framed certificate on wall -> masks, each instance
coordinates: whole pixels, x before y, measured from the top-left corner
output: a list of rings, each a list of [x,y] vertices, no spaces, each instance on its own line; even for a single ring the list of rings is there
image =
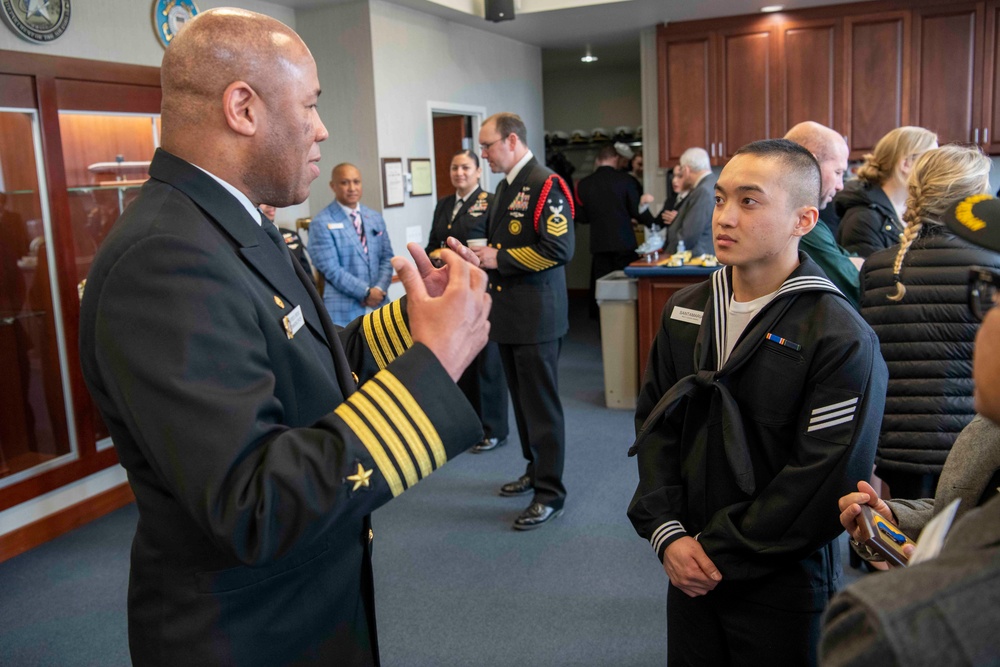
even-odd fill
[[[405,194],[405,179],[403,171],[402,158],[382,158],[381,160],[383,191],[383,206],[387,208],[403,206]]]
[[[412,158],[408,160],[408,164],[412,185],[411,196],[422,196],[431,195],[433,191],[432,174],[432,164],[430,158]]]

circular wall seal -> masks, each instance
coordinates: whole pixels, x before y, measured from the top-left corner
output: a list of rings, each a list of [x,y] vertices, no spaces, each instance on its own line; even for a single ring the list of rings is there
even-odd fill
[[[35,43],[48,43],[62,36],[68,27],[71,16],[71,0],[0,0],[4,19],[13,31],[25,40]]]
[[[174,37],[178,34],[185,24],[200,12],[193,0],[155,0],[153,4],[153,18],[154,28],[162,46],[166,47]],[[0,0],[1,3],[9,0]]]

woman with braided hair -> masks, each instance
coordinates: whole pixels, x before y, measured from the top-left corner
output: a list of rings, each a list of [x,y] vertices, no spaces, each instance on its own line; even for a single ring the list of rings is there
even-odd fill
[[[970,265],[1000,268],[1000,254],[980,248],[953,235],[942,224],[942,214],[958,200],[988,191],[991,161],[976,149],[950,145],[928,151],[917,160],[909,179],[902,240],[898,246],[871,254],[861,270],[862,314],[877,334],[889,372],[887,398],[876,459],[876,475],[888,484],[892,498],[932,498],[945,460],[957,436],[973,417],[972,349],[978,323],[967,307],[966,292]]]
[[[917,160],[925,151],[939,147],[936,134],[922,127],[904,126],[892,130],[879,140],[871,153],[865,156],[864,162],[857,170],[857,179],[846,184],[844,189],[836,195],[832,203],[841,221],[837,229],[837,243],[848,251],[865,258],[877,251],[897,245],[903,228],[902,216],[905,211],[908,194],[908,180]]]

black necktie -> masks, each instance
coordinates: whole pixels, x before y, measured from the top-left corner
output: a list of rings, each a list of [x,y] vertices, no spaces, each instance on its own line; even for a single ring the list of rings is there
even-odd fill
[[[294,269],[293,260],[282,235],[273,223],[262,213],[260,215],[262,228],[290,264]]]

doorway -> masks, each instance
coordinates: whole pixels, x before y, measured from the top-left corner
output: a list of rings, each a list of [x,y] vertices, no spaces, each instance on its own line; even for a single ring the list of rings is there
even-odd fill
[[[452,157],[461,150],[471,150],[477,154],[477,139],[480,125],[485,116],[485,108],[432,102],[429,105],[436,191],[436,198],[440,199],[454,194],[455,190],[450,178],[450,166]]]

